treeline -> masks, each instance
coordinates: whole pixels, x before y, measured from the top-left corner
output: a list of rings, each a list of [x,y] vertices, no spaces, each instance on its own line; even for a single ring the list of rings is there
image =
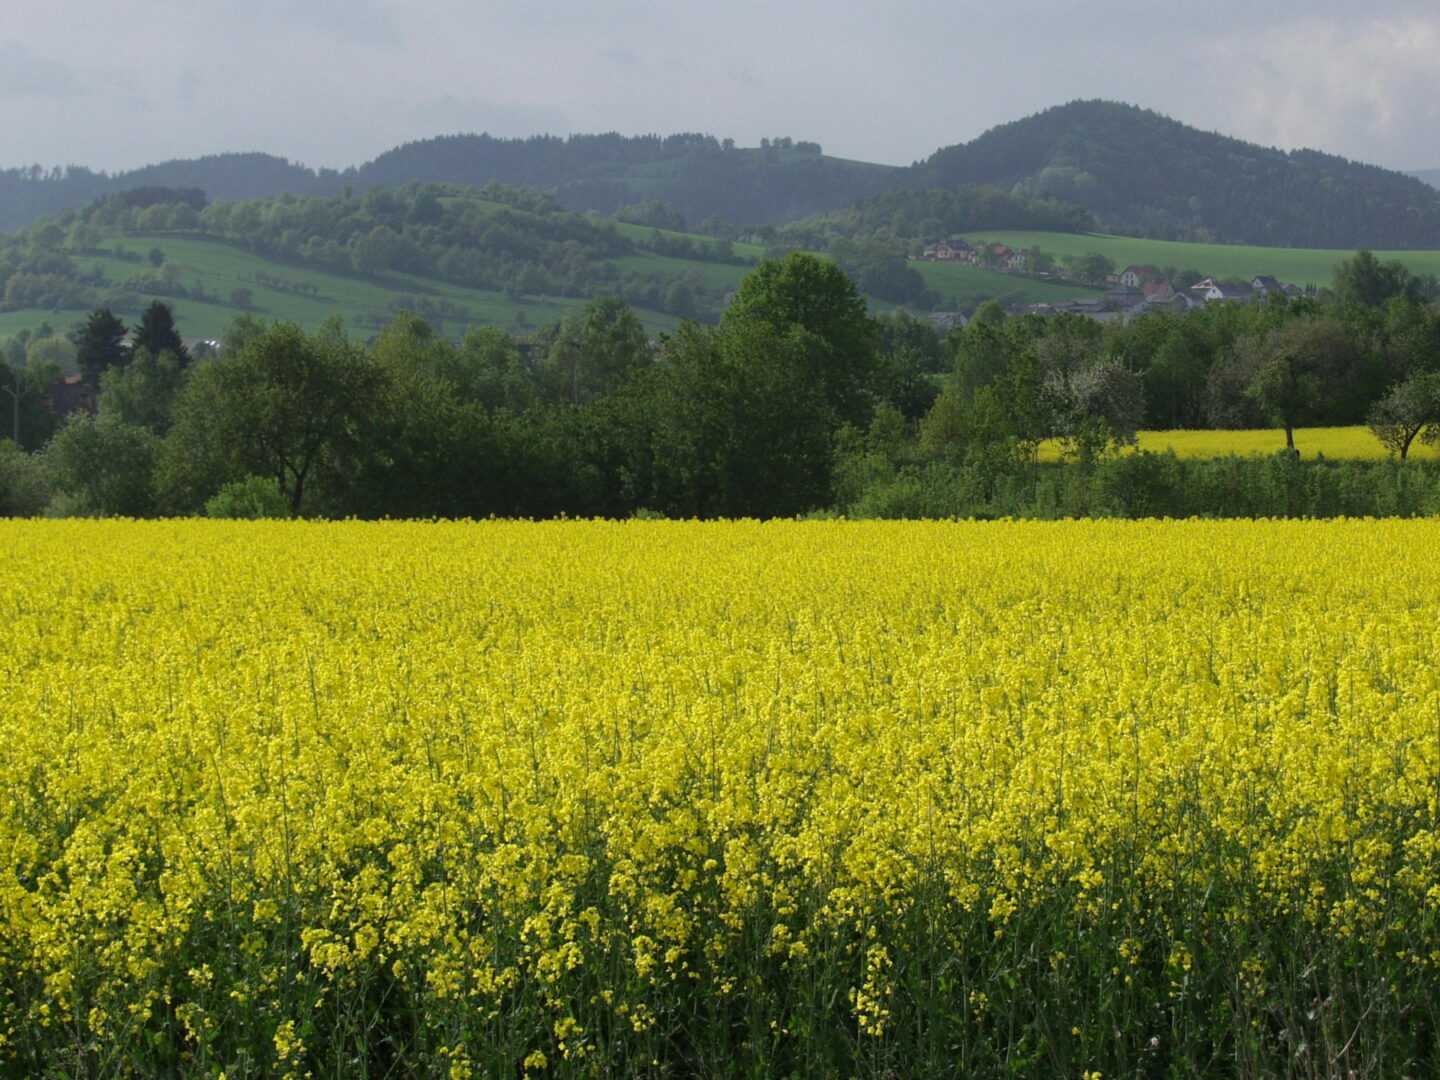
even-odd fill
[[[853,282],[834,262],[799,253],[764,262],[745,279],[717,327],[688,323],[656,346],[621,297],[603,297],[522,344],[496,328],[473,330],[458,344],[442,340],[416,314],[400,314],[367,346],[351,342],[336,323],[313,335],[243,315],[231,326],[220,357],[188,366],[164,348],[96,361],[81,329],[76,361],[98,392],[98,417],[70,420],[40,453],[8,459],[9,512],[39,512],[47,502],[81,513],[172,514],[233,511],[236,499],[277,513],[372,516],[785,516],[819,511],[861,516],[1409,513],[1435,510],[1435,469],[1402,460],[1415,441],[1440,438],[1440,314],[1408,295],[1417,285],[1404,268],[1361,252],[1341,266],[1333,299],[1218,306],[1104,326],[1079,317],[1009,317],[993,303],[942,341],[930,323],[902,313],[871,319]],[[1371,465],[1300,462],[1296,456],[1209,462],[1120,453],[1142,428],[1296,426],[1367,423],[1398,460]],[[1058,446],[1060,464],[1040,463],[1041,444]]]
[[[922,416],[934,394],[928,378],[938,357],[934,335],[918,322],[884,325],[869,318],[855,286],[832,262],[797,254],[749,274],[718,328],[689,323],[656,348],[625,301],[607,296],[521,346],[498,328],[474,329],[457,345],[439,338],[415,315],[399,316],[369,345],[355,344],[333,324],[314,334],[242,315],[230,326],[220,357],[186,365],[167,353],[137,352],[108,364],[98,376],[98,416],[73,418],[35,455],[11,453],[5,464],[10,512],[39,512],[43,494],[55,513],[193,514],[255,504],[270,512],[364,517],[626,515],[642,511],[701,516],[780,515],[827,504],[835,440],[843,426],[867,426],[875,401],[899,402],[911,415]],[[904,344],[920,329],[931,352]]]
[[[138,188],[195,189],[232,199],[267,197],[283,192],[339,194],[345,182],[335,170],[314,170],[265,153],[229,153],[166,162],[114,174],[74,166],[46,169],[36,166],[0,169],[0,230],[13,231],[27,227],[43,216],[57,216],[67,210],[75,210],[101,198]]]
[[[203,189],[216,199],[269,198],[283,193],[324,198],[378,186],[397,187],[416,182],[479,186],[494,182],[549,193],[564,207],[607,215],[649,197],[666,203],[691,222],[714,216],[735,223],[780,223],[879,191],[896,168],[824,157],[818,144],[784,137],[762,140],[760,148],[738,148],[732,140],[701,134],[623,136],[614,133],[508,139],[470,134],[437,137],[403,144],[362,165],[342,170],[313,170],[267,154],[228,154],[173,161],[112,175],[81,168],[14,168],[0,171],[0,229],[22,229],[44,214],[55,215],[120,191],[142,186]]]
[[[1107,231],[1159,239],[1228,242],[1280,247],[1423,249],[1440,247],[1440,194],[1412,176],[1309,150],[1285,152],[1190,127],[1150,111],[1112,101],[1078,101],[991,129],[970,143],[944,148],[911,169],[904,187],[951,187],[961,184],[992,184],[1026,197],[1054,199],[1087,207]]]
[[[1396,262],[1383,264],[1364,251],[1341,264],[1330,299],[1211,305],[1183,315],[1161,314],[1105,325],[1074,315],[1008,317],[993,303],[945,340],[943,385],[933,406],[915,422],[882,405],[865,433],[851,432],[837,444],[834,506],[852,516],[947,517],[1130,515],[1272,516],[1440,512],[1440,468],[1403,461],[1417,439],[1440,443],[1440,312],[1418,299],[1427,285]],[[1283,428],[1288,449],[1274,459],[1179,460],[1172,455],[1120,454],[1142,429],[1250,429]],[[1396,461],[1376,464],[1300,461],[1293,440],[1297,426],[1366,424]],[[1059,447],[1060,464],[1041,464],[1038,451],[1049,440]]]
[[[1014,229],[1076,233],[1096,230],[1096,218],[1085,207],[1047,197],[1023,197],[986,185],[967,184],[948,189],[892,191],[796,221],[777,230],[776,237],[795,246],[822,251],[836,239],[889,242],[900,253],[913,250],[917,239],[930,242],[951,236],[989,230]]]
[[[1262,303],[1214,303],[1184,314],[1152,313],[1127,323],[1117,320],[1103,324],[1079,315],[1009,317],[994,304],[982,306],[967,326],[946,338],[948,389],[968,402],[992,392],[1026,363],[1035,367],[1038,378],[1058,379],[1106,364],[1126,371],[1137,383],[1132,427],[1150,429],[1228,429],[1269,427],[1283,411],[1291,426],[1364,424],[1369,408],[1392,386],[1440,361],[1440,325],[1434,308],[1425,302],[1432,284],[1396,262],[1383,264],[1367,251],[1343,261],[1325,298],[1271,299]],[[1264,395],[1255,390],[1257,378],[1282,369],[1293,393]]]

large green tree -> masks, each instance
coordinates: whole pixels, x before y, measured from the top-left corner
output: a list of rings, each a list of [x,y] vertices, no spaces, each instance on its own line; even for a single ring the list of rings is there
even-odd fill
[[[182,369],[174,353],[167,351],[157,355],[146,349],[136,349],[130,363],[122,367],[111,367],[101,377],[98,407],[101,416],[113,416],[124,423],[144,428],[161,437],[167,434],[172,423],[174,406],[188,369]]]
[[[1435,282],[1418,278],[1401,261],[1393,259],[1382,263],[1370,250],[1360,250],[1354,256],[1341,262],[1335,269],[1333,283],[1336,294],[1342,301],[1356,303],[1371,307],[1382,307],[1394,297],[1404,297],[1416,301],[1429,299]]]
[[[736,321],[712,332],[692,329],[672,343],[670,354],[688,385],[669,387],[675,404],[661,419],[665,426],[662,471],[673,477],[678,473],[686,477],[683,512],[707,516],[790,516],[822,506],[829,501],[835,427],[816,368],[832,355],[828,342],[796,323],[780,328],[762,320]]]
[[[165,489],[180,509],[194,509],[226,483],[249,474],[272,477],[286,497],[292,513],[298,515],[311,508],[306,497],[317,475],[343,476],[354,471],[367,449],[384,407],[389,380],[384,366],[336,334],[307,335],[294,323],[274,323],[249,339],[242,348],[196,366],[177,403],[174,427],[166,443],[162,473]]]
[[[146,428],[127,424],[114,417],[82,415],[71,419],[57,434],[44,453],[55,488],[72,498],[75,512],[103,516],[144,516],[156,512],[154,475],[161,442]]]
[[[620,296],[606,295],[592,300],[577,314],[567,317],[561,324],[544,359],[544,369],[556,400],[580,405],[613,391],[651,363],[647,335],[632,308]]]
[[[1371,407],[1367,420],[1370,430],[1386,449],[1404,461],[1415,438],[1423,433],[1426,441],[1436,442],[1436,425],[1440,425],[1440,373],[1421,371],[1396,385]]]
[[[779,260],[766,260],[744,278],[720,325],[733,342],[762,342],[800,341],[791,335],[797,330],[808,336],[806,347],[781,350],[788,362],[808,365],[803,373],[835,420],[866,427],[874,404],[873,384],[877,371],[878,326],[868,315],[864,298],[837,264],[809,254],[794,252]],[[769,334],[757,333],[756,327],[768,328]]]

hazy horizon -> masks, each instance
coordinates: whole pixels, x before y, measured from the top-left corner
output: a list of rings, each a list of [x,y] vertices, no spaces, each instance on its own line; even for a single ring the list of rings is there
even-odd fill
[[[836,8],[815,0],[738,0],[724,7],[621,0],[538,0],[523,7],[456,0],[314,0],[303,8],[272,0],[148,0],[98,9],[83,0],[58,0],[43,9],[0,1],[0,167],[74,165],[112,172],[207,154],[260,151],[315,168],[356,166],[397,145],[445,134],[486,132],[501,137],[617,131],[629,135],[698,131],[750,145],[776,135],[814,141],[836,156],[903,166],[993,127],[1078,98],[1104,98],[1139,105],[1193,126],[1284,149],[1307,147],[1404,171],[1440,168],[1434,71],[1440,58],[1440,14],[1413,0],[1382,0],[1359,12],[1337,0],[1320,0],[1297,12],[1216,0],[1205,18],[1181,25],[1170,8],[1146,8],[1115,19],[1091,3],[910,0]]]

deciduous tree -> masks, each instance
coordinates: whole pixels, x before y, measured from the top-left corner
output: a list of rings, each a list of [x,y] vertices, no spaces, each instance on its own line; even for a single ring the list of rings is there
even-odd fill
[[[196,509],[224,483],[251,474],[273,477],[295,515],[307,510],[306,493],[319,472],[352,470],[367,444],[367,433],[376,423],[387,381],[383,367],[347,341],[322,334],[308,336],[294,323],[275,323],[247,341],[239,350],[198,366],[181,394],[162,469],[167,491],[184,509]]]

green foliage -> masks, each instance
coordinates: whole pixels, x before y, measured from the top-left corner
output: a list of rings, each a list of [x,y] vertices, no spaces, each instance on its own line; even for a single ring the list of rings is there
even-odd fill
[[[275,323],[263,329],[239,349],[196,366],[176,403],[174,428],[165,444],[160,480],[170,502],[183,509],[197,509],[226,482],[252,474],[274,478],[293,515],[308,509],[305,493],[314,478],[347,474],[366,450],[370,429],[380,420],[388,374],[380,364],[344,340],[322,334],[309,336],[292,323]]]
[[[44,455],[55,490],[74,499],[77,512],[85,515],[138,517],[153,514],[157,510],[154,477],[162,442],[148,429],[127,424],[112,416],[93,417],[81,415],[72,418],[51,441]]]
[[[56,418],[50,407],[47,391],[53,382],[60,377],[60,369],[53,363],[28,363],[26,344],[11,339],[1,351],[14,358],[8,361],[0,360],[0,434],[15,441],[25,450],[34,451],[42,447],[54,431]]]
[[[1030,229],[1063,232],[1088,232],[1096,226],[1093,217],[1081,207],[1019,197],[984,184],[966,184],[942,189],[888,191],[854,203],[807,217],[782,227],[777,234],[780,239],[796,246],[822,248],[837,238],[884,244],[893,251],[915,249],[916,242],[925,243],[962,233],[999,229]]]
[[[77,349],[67,338],[57,335],[51,335],[30,342],[26,350],[26,363],[30,368],[52,370],[60,374],[70,374],[75,372],[77,364]]]
[[[550,340],[541,367],[553,400],[577,405],[588,403],[612,391],[651,361],[645,332],[633,310],[619,296],[601,296],[592,301],[580,312],[565,319]]]
[[[1269,457],[1185,458],[1142,451],[1099,459],[1087,470],[1072,464],[1048,464],[1034,467],[985,455],[972,460],[934,459],[902,466],[872,462],[861,483],[852,485],[836,508],[849,517],[980,518],[1017,517],[1046,519],[1076,516],[1245,518],[1249,517],[1428,516],[1440,512],[1440,464],[1432,462],[1300,460],[1291,450]]]
[[[1416,372],[1390,389],[1387,394],[1373,405],[1367,417],[1367,423],[1371,431],[1387,450],[1402,460],[1406,459],[1411,445],[1418,435],[1430,443],[1440,439],[1440,372]]]
[[[289,517],[289,504],[274,478],[253,475],[226,484],[205,503],[205,516],[212,518],[241,519],[253,520]]]
[[[722,328],[732,331],[761,324],[783,337],[798,328],[814,338],[812,344],[791,358],[803,354],[809,357],[806,375],[836,419],[858,424],[869,422],[865,391],[875,374],[878,327],[868,315],[864,298],[837,265],[797,251],[778,261],[767,260],[746,277],[722,319]]]
[[[122,423],[145,428],[162,437],[167,434],[173,421],[174,405],[184,383],[186,370],[173,352],[152,353],[147,348],[136,348],[129,363],[106,370],[100,380],[99,412],[103,416],[113,416]]]
[[[621,207],[614,212],[613,217],[617,221],[654,228],[683,232],[686,228],[685,218],[655,198],[646,198],[635,204]]]
[[[932,324],[902,312],[874,318],[840,265],[812,255],[793,253],[761,264],[741,284],[717,329],[684,322],[674,335],[653,344],[623,297],[599,296],[521,344],[496,327],[472,329],[458,345],[417,314],[400,311],[366,348],[350,343],[337,316],[313,333],[246,314],[232,321],[220,356],[182,370],[171,355],[139,350],[128,367],[112,367],[102,375],[99,421],[79,420],[56,446],[57,492],[81,513],[147,505],[172,513],[197,513],[226,485],[262,476],[284,495],[287,513],[345,516],[627,516],[642,508],[671,516],[788,516],[814,512],[1061,515],[1115,512],[1279,513],[1381,505],[1351,477],[1315,473],[1292,457],[1236,467],[1255,491],[1237,494],[1209,467],[1147,463],[1119,465],[1113,451],[1160,417],[1183,417],[1209,427],[1272,415],[1280,422],[1355,423],[1379,402],[1406,406],[1434,369],[1440,316],[1402,296],[1384,308],[1276,300],[1102,325],[1077,316],[1008,316],[998,304],[981,305],[968,325],[942,341]],[[142,497],[85,486],[119,461],[131,461],[153,489]],[[360,203],[374,213],[437,218],[434,207],[377,190]],[[1394,479],[1389,504],[1411,513],[1429,497],[1423,480]],[[1039,446],[1060,438],[1074,473],[1039,464]],[[18,357],[46,338],[43,326],[9,343]]]
[[[1432,301],[1440,294],[1440,287],[1432,274],[1426,279],[1417,278],[1398,258],[1382,264],[1370,250],[1362,250],[1337,265],[1334,275],[1334,291],[1342,302],[1360,304],[1371,307],[1383,307],[1393,299],[1400,298],[1413,302]]]
[[[0,517],[24,517],[39,516],[45,509],[51,497],[50,482],[41,456],[24,453],[12,440],[0,439]]]

